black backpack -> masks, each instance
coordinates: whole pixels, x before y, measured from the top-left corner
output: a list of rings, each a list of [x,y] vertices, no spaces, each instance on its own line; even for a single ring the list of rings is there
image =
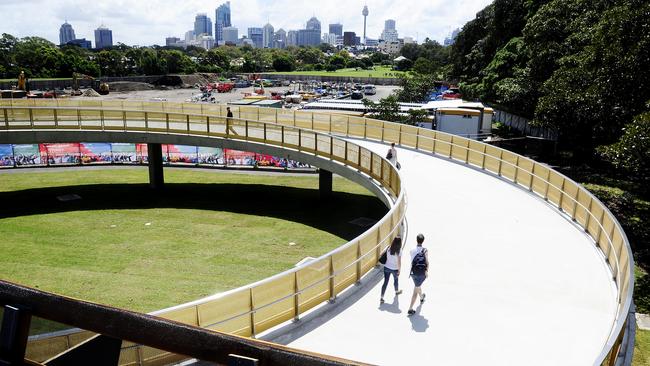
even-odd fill
[[[411,268],[411,275],[424,275],[426,272],[428,267],[427,263],[426,254],[426,249],[423,248],[420,252],[415,255],[412,261]]]

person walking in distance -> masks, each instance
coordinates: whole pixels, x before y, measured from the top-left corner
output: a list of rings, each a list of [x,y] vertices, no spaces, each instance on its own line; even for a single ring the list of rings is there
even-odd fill
[[[417,237],[417,247],[410,251],[411,259],[411,270],[410,274],[413,280],[415,286],[413,292],[408,313],[409,316],[415,314],[415,310],[413,308],[417,297],[420,296],[420,304],[424,303],[426,295],[422,291],[421,287],[428,274],[428,267],[429,263],[427,250],[423,247],[424,235],[420,233]]]
[[[394,238],[390,246],[387,250],[386,257],[386,261],[384,265],[384,280],[381,291],[380,303],[384,304],[384,296],[391,274],[392,274],[394,278],[393,282],[396,296],[402,293],[402,292],[399,288],[398,278],[401,267],[401,253],[402,241],[399,236]]]
[[[393,142],[387,153],[386,158],[388,160],[394,165],[397,167],[398,166],[397,157],[397,152],[395,148],[395,143]]]
[[[232,117],[233,119],[233,114],[230,108],[231,107],[227,107],[226,124],[226,134],[231,133],[235,135],[238,135],[234,128],[232,127],[231,122]]]

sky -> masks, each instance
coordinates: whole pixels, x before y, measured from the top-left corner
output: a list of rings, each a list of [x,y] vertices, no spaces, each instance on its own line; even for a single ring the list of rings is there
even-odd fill
[[[94,30],[103,24],[113,31],[113,43],[144,46],[157,44],[164,45],[166,37],[175,36],[183,39],[186,31],[192,29],[196,13],[207,13],[211,20],[215,22],[215,8],[226,1],[186,0],[0,0],[0,11],[3,20],[0,24],[0,33],[8,33],[18,37],[38,36],[59,44],[59,27],[66,20],[74,27],[76,38],[85,38],[94,42]],[[282,28],[286,31],[304,28],[306,21],[314,15],[320,20],[322,31],[327,32],[329,23],[342,23],[345,31],[355,31],[359,37],[363,32],[363,17],[361,13],[364,5],[368,5],[367,37],[377,39],[382,32],[385,19],[395,19],[399,37],[409,36],[421,43],[426,37],[441,42],[455,29],[461,27],[493,0],[330,0],[326,1],[276,0],[271,1],[253,0],[231,0],[231,14],[233,26],[239,28],[239,35],[246,34],[248,27],[261,27],[269,21],[276,29]]]

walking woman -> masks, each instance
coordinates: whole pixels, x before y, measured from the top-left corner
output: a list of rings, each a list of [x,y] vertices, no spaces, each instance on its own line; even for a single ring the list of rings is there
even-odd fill
[[[398,281],[398,277],[400,272],[401,266],[401,254],[402,242],[400,237],[395,237],[391,245],[387,251],[386,262],[384,265],[384,280],[381,291],[381,296],[380,303],[384,304],[384,296],[388,283],[389,279],[392,273],[394,279],[394,283],[395,295],[401,294],[402,292],[399,288]]]

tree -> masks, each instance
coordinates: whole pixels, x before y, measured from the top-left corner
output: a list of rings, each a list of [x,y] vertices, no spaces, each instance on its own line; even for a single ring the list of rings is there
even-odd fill
[[[397,92],[396,98],[401,102],[421,103],[427,100],[434,86],[434,78],[430,75],[417,75],[413,76],[400,76],[400,84],[401,88]]]
[[[14,58],[17,69],[24,70],[27,77],[52,77],[59,76],[59,71],[60,65],[63,55],[59,49],[52,43],[40,37],[25,37],[16,42],[14,48]]]
[[[362,101],[367,111],[369,111],[373,116],[375,118],[386,121],[399,121],[402,119],[399,113],[399,104],[397,98],[393,95],[381,99],[376,103],[365,98]]]
[[[419,74],[433,74],[437,71],[437,67],[430,61],[423,57],[419,57],[415,62],[413,65],[413,71]]]
[[[403,60],[398,61],[396,65],[395,64],[396,69],[401,71],[405,71],[409,70],[413,66],[413,62],[409,59],[401,59]]]
[[[273,61],[273,69],[276,71],[293,71],[295,68],[295,61],[290,55],[286,54],[282,54],[276,56]]]
[[[598,149],[600,156],[614,165],[632,179],[643,183],[646,187],[650,182],[650,112],[646,112],[635,117],[631,123],[627,124],[621,137],[617,142],[611,145],[602,147]]]
[[[346,60],[340,55],[333,55],[329,60],[329,65],[331,65],[334,70],[340,69],[345,67],[346,65]]]

